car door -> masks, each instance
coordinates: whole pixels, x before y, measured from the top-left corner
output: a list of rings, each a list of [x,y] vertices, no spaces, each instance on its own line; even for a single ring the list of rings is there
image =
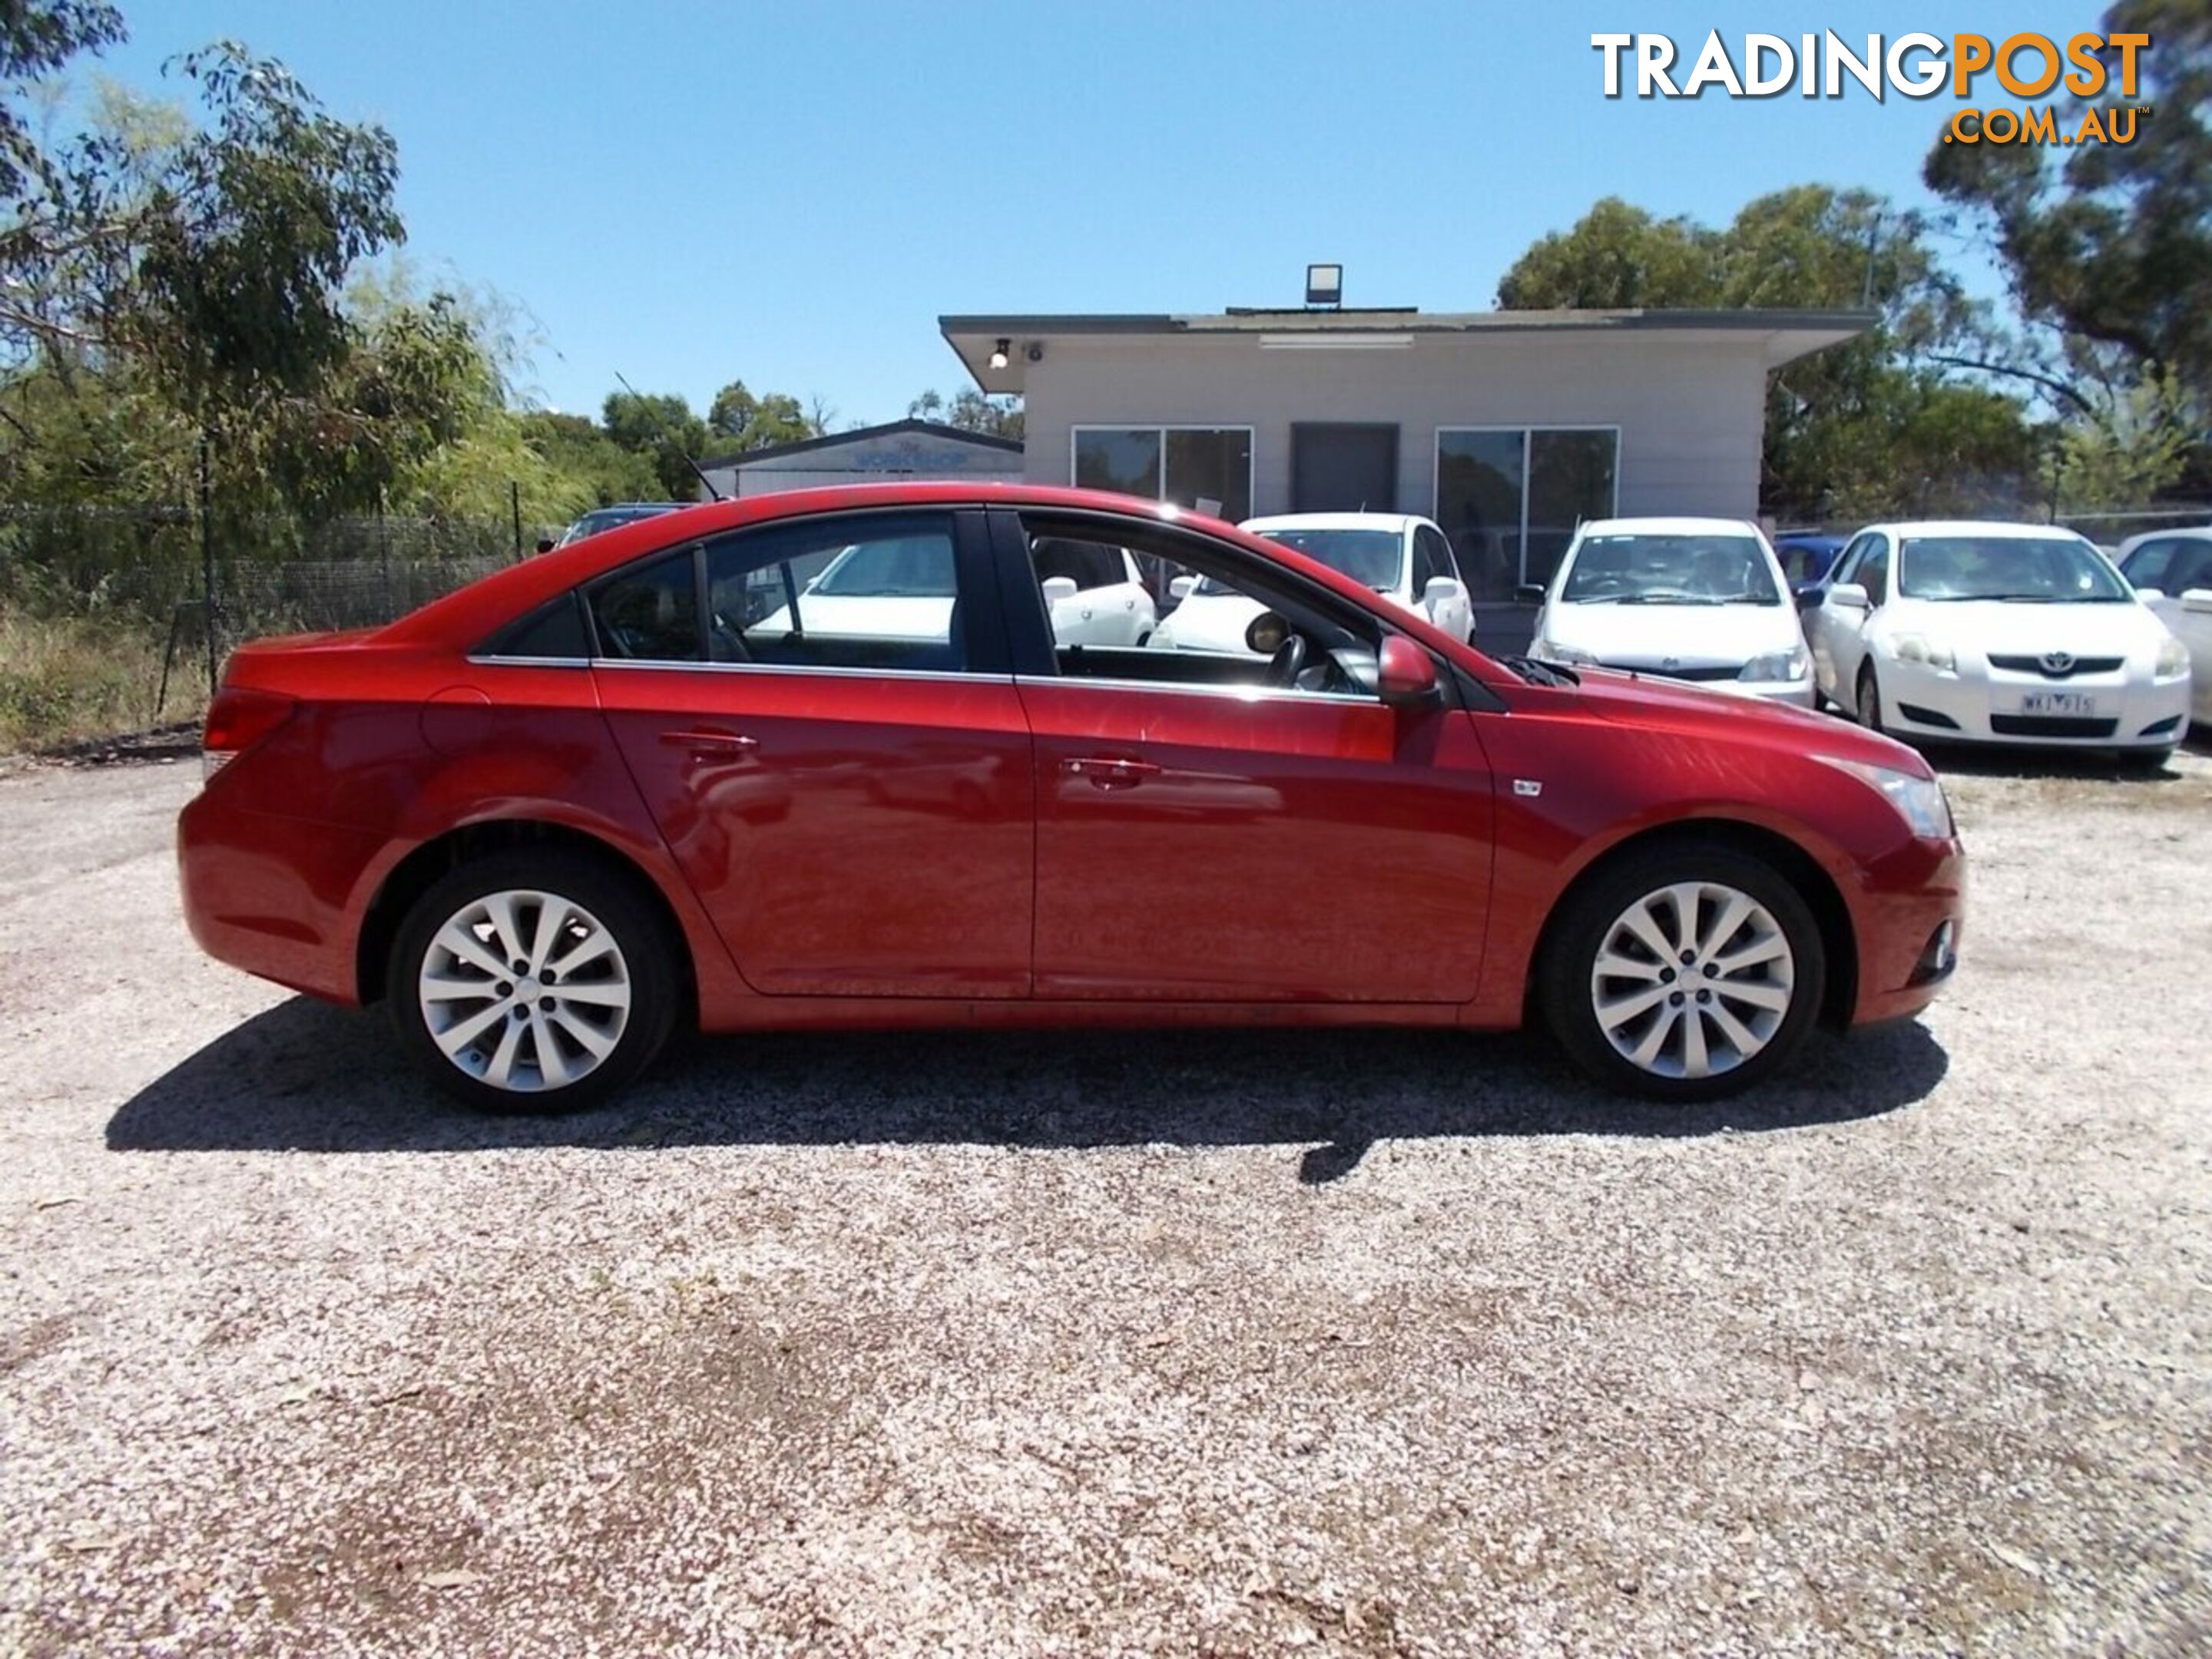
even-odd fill
[[[1865,630],[1872,611],[1836,602],[1835,588],[1863,581],[1885,539],[1879,532],[1866,532],[1855,538],[1846,548],[1837,566],[1835,576],[1820,605],[1808,615],[1808,640],[1815,659],[1815,671],[1820,689],[1832,701],[1847,708],[1854,707],[1857,674],[1866,648]]]
[[[2212,540],[2191,539],[2176,551],[2166,573],[2173,590],[2151,604],[2154,610],[2189,650],[2192,676],[2192,720],[2202,721],[2212,719]]]
[[[1435,625],[1458,640],[1471,640],[1474,631],[1471,595],[1459,574],[1448,539],[1433,526],[1424,524],[1415,526],[1414,597],[1417,608],[1424,610]],[[1431,608],[1422,604],[1428,578],[1439,576],[1449,580],[1456,590]]]
[[[1054,584],[1047,588],[1054,637],[1063,645],[1135,646],[1152,629],[1157,613],[1133,562],[1123,550],[1065,537],[1040,541],[1033,550],[1039,580]]]
[[[594,677],[606,721],[675,858],[755,990],[783,996],[1018,998],[1030,993],[1034,864],[1032,744],[1010,671],[981,514],[900,511],[828,515],[738,532],[624,568],[587,591],[595,630]],[[832,623],[808,629],[806,579],[841,550],[851,578],[823,604]]]
[[[1042,998],[1240,1002],[1462,1002],[1475,991],[1489,901],[1492,815],[1490,774],[1471,720],[1444,706],[1405,714],[1370,694],[1261,686],[1266,663],[1241,652],[1161,648],[1116,652],[1053,646],[1028,551],[1031,541],[1069,528],[1053,515],[1004,514],[994,517],[1019,693],[1037,744],[1036,995]],[[1285,614],[1311,592],[1277,571],[1278,589],[1249,580],[1262,562],[1206,538],[1136,524],[1124,530],[1138,550],[1163,556]],[[1357,620],[1365,614],[1333,597],[1321,610]]]

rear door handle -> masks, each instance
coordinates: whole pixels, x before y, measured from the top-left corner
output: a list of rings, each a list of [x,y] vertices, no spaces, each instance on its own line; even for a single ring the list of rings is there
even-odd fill
[[[1158,764],[1128,758],[1103,757],[1073,758],[1063,763],[1063,770],[1071,776],[1087,778],[1095,787],[1103,789],[1133,787],[1146,778],[1158,775],[1162,769]]]
[[[665,731],[660,736],[661,744],[696,752],[747,752],[758,749],[758,739],[749,735],[711,729]]]

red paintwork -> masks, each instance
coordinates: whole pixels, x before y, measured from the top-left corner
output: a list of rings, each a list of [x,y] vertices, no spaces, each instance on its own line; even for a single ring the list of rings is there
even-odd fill
[[[360,933],[378,891],[410,851],[466,824],[544,822],[596,838],[658,888],[684,933],[704,1027],[1232,1021],[1519,1024],[1541,927],[1569,882],[1604,853],[1640,832],[1682,821],[1720,820],[1786,837],[1826,872],[1848,912],[1856,954],[1855,1021],[1913,1012],[1935,994],[1905,982],[1931,932],[1961,912],[1964,864],[1956,842],[1916,841],[1874,792],[1811,757],[1814,750],[1926,773],[1911,750],[1836,720],[1604,672],[1576,689],[1535,687],[1324,567],[1213,520],[1090,491],[942,483],[812,490],[702,506],[617,529],[500,573],[378,631],[249,644],[233,655],[225,683],[295,698],[291,714],[223,769],[179,818],[185,915],[204,949],[245,969],[340,1002],[361,1000]],[[771,517],[893,504],[1077,506],[1179,521],[1299,569],[1490,687],[1504,713],[1030,678],[890,678],[471,663],[471,646],[543,600],[647,552]]]

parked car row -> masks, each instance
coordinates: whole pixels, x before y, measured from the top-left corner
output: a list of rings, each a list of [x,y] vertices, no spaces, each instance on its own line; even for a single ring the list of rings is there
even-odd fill
[[[2197,720],[2212,720],[2212,529],[2163,531],[2136,538],[2121,550],[2124,573],[2093,544],[2063,527],[1961,520],[1871,525],[1849,538],[1785,537],[1789,555],[1745,521],[1681,518],[1601,520],[1582,526],[1540,600],[1533,653],[1547,661],[1657,674],[1805,707],[1829,706],[1907,741],[2087,746],[2162,763]]]

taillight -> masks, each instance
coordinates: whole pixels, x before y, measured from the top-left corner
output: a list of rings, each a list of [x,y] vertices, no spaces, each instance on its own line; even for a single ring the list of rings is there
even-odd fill
[[[217,692],[207,712],[203,744],[203,781],[211,779],[228,762],[278,728],[291,714],[296,705],[294,698],[280,693],[253,689],[225,686]]]

